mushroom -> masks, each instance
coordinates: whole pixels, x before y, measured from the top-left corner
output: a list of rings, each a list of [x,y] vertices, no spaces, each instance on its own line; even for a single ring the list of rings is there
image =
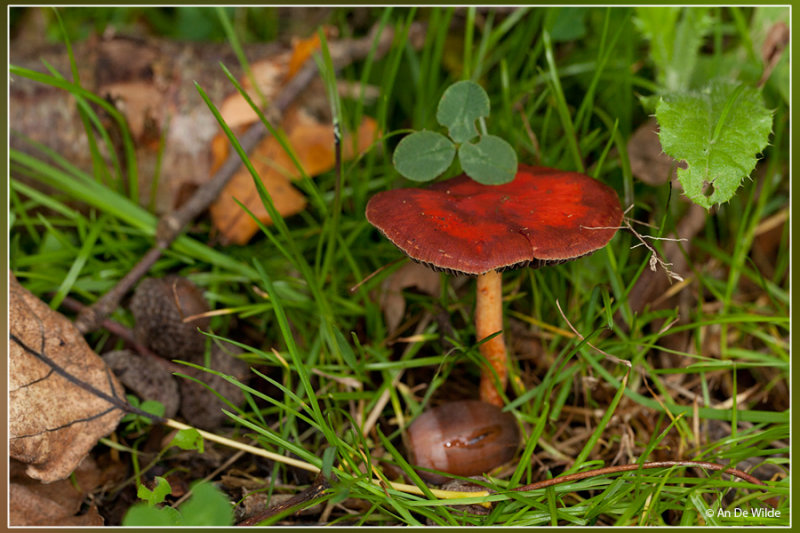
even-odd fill
[[[503,185],[482,185],[463,175],[437,183],[426,189],[408,188],[380,192],[370,199],[366,208],[366,219],[411,258],[437,270],[477,276],[477,289],[475,319],[476,337],[478,342],[497,334],[479,345],[479,350],[488,363],[481,371],[480,400],[498,406],[504,405],[501,394],[507,383],[507,356],[503,333],[501,271],[527,266],[533,268],[565,262],[591,253],[605,246],[615,234],[623,216],[618,197],[612,188],[584,174],[520,164],[514,180]]]

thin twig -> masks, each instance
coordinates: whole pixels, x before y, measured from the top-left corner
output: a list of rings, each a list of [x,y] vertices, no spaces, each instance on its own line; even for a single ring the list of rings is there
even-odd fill
[[[323,495],[326,490],[331,486],[329,481],[320,472],[312,484],[306,489],[286,500],[270,507],[265,510],[242,521],[236,524],[238,526],[254,526],[278,514],[317,498]]]
[[[599,476],[646,469],[681,467],[698,467],[723,472],[748,482],[768,489],[765,483],[752,475],[740,470],[715,463],[702,461],[659,461],[640,464],[632,464],[607,467],[560,476],[552,479],[543,480],[509,490],[516,492],[526,492],[545,488],[564,483],[568,483]],[[764,501],[774,508],[777,508],[777,496]]]
[[[658,266],[660,265],[667,275],[671,282],[672,279],[682,282],[684,278],[670,269],[671,263],[667,263],[659,257],[658,253],[651,245],[647,243],[644,237],[634,230],[629,220],[627,218],[623,221],[626,228],[642,243],[633,247],[643,245],[650,251],[651,255],[649,262],[650,269],[655,272]],[[657,240],[665,240],[677,242],[684,241],[688,240],[684,238],[674,239],[676,238],[668,238],[648,237]]]

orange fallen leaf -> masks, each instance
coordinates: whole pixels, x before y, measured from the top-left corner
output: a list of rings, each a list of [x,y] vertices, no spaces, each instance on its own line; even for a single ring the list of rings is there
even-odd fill
[[[237,204],[236,199],[244,205],[264,224],[271,224],[271,219],[263,205],[250,174],[243,166],[233,177],[210,209],[213,223],[220,232],[224,241],[241,245],[247,243],[258,230],[256,222]],[[297,169],[289,156],[276,139],[270,136],[256,147],[250,157],[253,166],[267,189],[278,212],[285,217],[302,211],[306,205],[306,198],[290,184],[290,180],[300,178],[301,174]],[[287,133],[288,141],[306,175],[314,176],[332,169],[335,163],[333,127],[308,120],[298,120]],[[357,132],[357,152],[362,153],[371,146],[378,134],[377,123],[373,118],[365,117]],[[352,135],[345,135],[342,141],[343,158],[348,159],[354,156]]]
[[[318,34],[314,33],[311,37],[304,39],[294,39],[292,43],[292,50],[255,62],[250,65],[251,76],[243,76],[239,83],[254,103],[259,104],[259,93],[268,101],[273,100],[281,86],[290,80],[300,69],[311,55],[320,48],[321,44]],[[239,92],[235,92],[225,99],[219,109],[222,116],[229,127],[233,129],[250,124],[258,120],[258,116],[246,100]],[[335,28],[325,27],[326,37],[333,37]],[[253,86],[253,80],[258,88],[257,92]]]
[[[301,68],[307,59],[316,51],[320,49],[321,43],[318,33],[315,32],[312,36],[306,39],[300,39],[294,38],[292,41],[292,55],[288,63],[287,81],[293,77]],[[338,34],[338,28],[331,26],[324,26],[323,30],[327,39],[334,37]]]
[[[286,111],[280,125],[302,169],[302,174],[276,138],[270,137],[261,142],[250,154],[250,161],[268,192],[277,211],[284,217],[300,212],[308,205],[305,197],[291,185],[290,180],[299,178],[303,175],[314,176],[332,169],[335,165],[334,138],[332,125],[321,123],[306,107],[313,107],[314,94],[321,93],[324,102],[324,91],[321,85],[311,86],[299,100]],[[234,175],[210,209],[213,223],[225,243],[245,244],[258,231],[258,225],[236,202],[242,202],[262,224],[272,224],[271,219],[263,205],[248,170],[243,165]],[[321,44],[317,33],[308,38],[293,40],[292,50],[251,65],[252,77],[267,101],[274,99],[281,85],[293,77]],[[223,118],[231,129],[248,125],[258,120],[258,116],[238,91],[228,97],[219,108]],[[377,138],[377,122],[367,116],[359,126],[355,141],[351,135],[345,135],[342,141],[342,155],[344,160],[351,159],[357,153],[363,153]],[[221,133],[211,142],[212,173],[218,169],[229,154],[228,139]],[[255,92],[248,77],[241,80],[242,86],[255,101]],[[325,27],[326,37],[335,37],[335,29]]]
[[[291,54],[287,51],[249,65],[251,73],[263,97],[268,101],[274,100],[285,79]],[[219,107],[220,113],[228,126],[232,129],[248,125],[258,120],[258,115],[243,96],[237,91],[227,97]],[[244,77],[239,81],[243,88],[256,105],[260,105],[258,92],[254,88],[249,77]]]

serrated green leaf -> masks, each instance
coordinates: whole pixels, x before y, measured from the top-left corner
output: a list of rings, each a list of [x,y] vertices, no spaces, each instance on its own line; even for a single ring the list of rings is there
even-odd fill
[[[656,115],[660,128],[659,136],[663,151],[678,161],[684,161],[689,168],[678,170],[677,174],[687,197],[699,205],[708,208],[715,204],[728,201],[735,193],[744,178],[750,175],[756,164],[756,155],[766,147],[772,125],[771,112],[765,108],[759,92],[752,88],[727,82],[714,82],[703,91],[680,92],[664,96],[656,107]]]
[[[459,157],[462,167],[466,174],[476,181],[486,185],[497,185],[510,182],[514,179],[517,171],[517,159],[516,154],[510,144],[501,138],[493,135],[483,135],[476,144],[464,143],[459,149]]]
[[[143,484],[139,484],[137,490],[137,497],[146,501],[149,506],[153,506],[156,504],[162,503],[171,492],[171,487],[167,480],[160,476],[155,476],[156,486],[152,491]]]
[[[186,428],[178,431],[170,443],[170,444],[178,447],[184,450],[196,450],[202,454],[204,450],[204,440],[196,428]]]
[[[439,103],[437,111],[437,121],[443,126],[447,127],[451,138],[457,143],[464,143],[474,138],[479,134],[474,123],[477,119],[488,116],[490,112],[490,103],[488,95],[482,87],[473,81],[465,80],[453,84],[444,92]]]
[[[456,152],[455,147],[451,141],[439,133],[423,130],[409,135],[402,139],[395,150],[393,157],[393,163],[398,172],[408,179],[421,182],[430,181],[445,171],[449,167],[453,160]]]

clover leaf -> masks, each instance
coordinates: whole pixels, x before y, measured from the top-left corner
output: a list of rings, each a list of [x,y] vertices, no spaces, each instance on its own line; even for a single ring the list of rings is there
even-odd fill
[[[437,109],[437,121],[443,126],[447,127],[451,138],[457,143],[466,142],[479,135],[475,125],[477,119],[488,116],[490,112],[490,102],[488,96],[481,86],[474,82],[466,80],[451,85],[442,96]]]
[[[492,135],[483,135],[475,145],[468,142],[461,145],[458,154],[463,169],[473,180],[486,185],[497,185],[510,182],[514,179],[517,169],[517,157],[512,147],[505,141],[499,137]]]
[[[450,166],[454,158],[456,150],[452,142],[442,135],[434,132],[423,130],[409,135],[402,139],[395,150],[393,158],[394,166],[403,176],[414,181],[430,181],[443,172]]]
[[[430,181],[448,169],[457,153],[464,172],[477,182],[488,185],[507,183],[515,178],[517,167],[517,157],[511,145],[499,137],[487,134],[483,119],[489,115],[490,109],[489,97],[481,86],[471,81],[460,81],[450,86],[441,97],[437,111],[437,121],[448,130],[450,139],[438,133],[425,130],[409,134],[398,144],[393,156],[393,165],[403,176],[414,181]],[[480,119],[483,133],[479,132],[474,123]]]

